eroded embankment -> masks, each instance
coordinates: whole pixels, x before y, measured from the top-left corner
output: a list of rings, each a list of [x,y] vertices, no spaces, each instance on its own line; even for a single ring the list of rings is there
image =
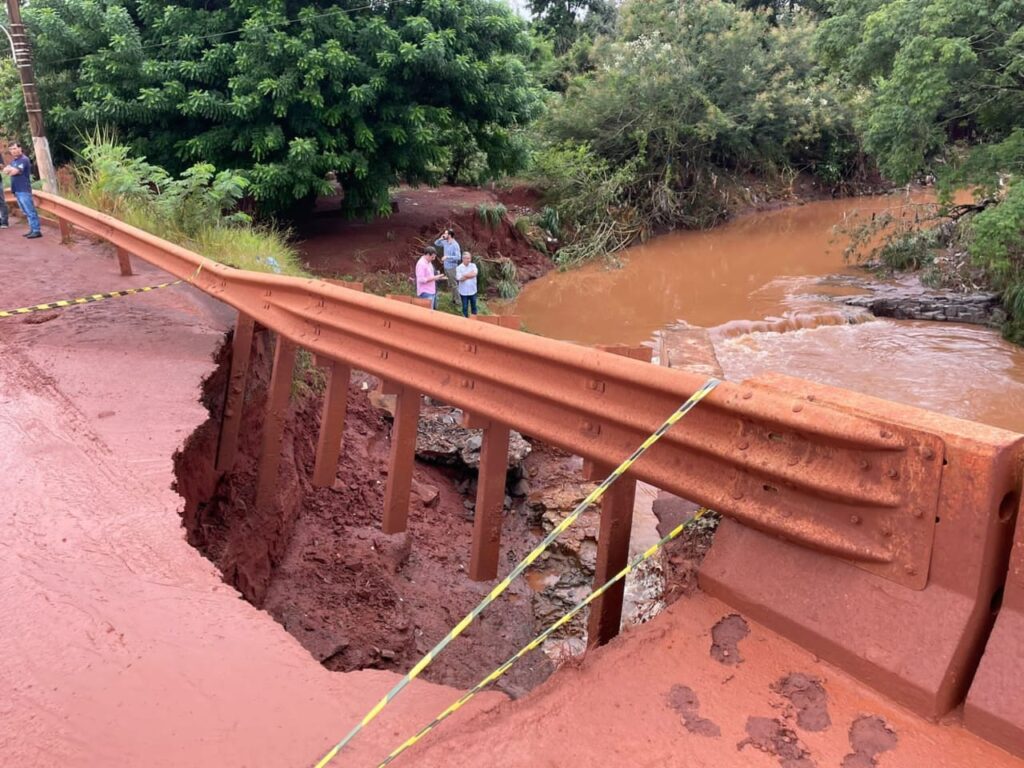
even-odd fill
[[[334,671],[373,667],[405,672],[487,593],[490,583],[472,583],[466,575],[473,522],[466,506],[469,485],[457,469],[415,463],[408,533],[386,537],[380,530],[388,462],[388,417],[367,398],[379,382],[358,372],[351,381],[342,455],[333,489],[315,488],[310,484],[322,403],[319,371],[307,365],[298,365],[283,442],[276,503],[268,510],[257,509],[254,500],[262,421],[272,360],[272,345],[268,333],[257,333],[254,343],[242,421],[239,455],[233,471],[220,476],[213,470],[231,346],[222,347],[216,372],[205,381],[203,400],[211,415],[174,458],[178,491],[186,500],[183,518],[189,541],[220,568],[226,581],[236,587],[248,601],[270,613],[318,660]],[[536,630],[529,587],[519,581],[423,674],[428,680],[468,688],[532,638]],[[508,513],[503,526],[502,563],[516,562],[537,541],[523,514]],[[538,651],[518,664],[503,683],[505,691],[515,694],[527,690],[551,674],[551,663]]]

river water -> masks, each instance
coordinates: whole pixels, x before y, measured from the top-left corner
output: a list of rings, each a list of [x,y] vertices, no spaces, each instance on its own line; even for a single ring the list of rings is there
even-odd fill
[[[679,320],[708,328],[726,377],[738,381],[770,370],[837,386],[1024,433],[1024,349],[1005,342],[995,331],[978,326],[878,319],[837,302],[834,297],[863,291],[849,284],[864,273],[844,263],[845,238],[836,232],[836,226],[886,211],[912,217],[921,198],[902,195],[817,202],[771,212],[750,215],[707,232],[682,232],[661,236],[621,254],[619,269],[598,262],[570,272],[553,272],[527,285],[518,299],[503,311],[518,314],[531,332],[585,344],[638,344],[650,340],[657,331]]]

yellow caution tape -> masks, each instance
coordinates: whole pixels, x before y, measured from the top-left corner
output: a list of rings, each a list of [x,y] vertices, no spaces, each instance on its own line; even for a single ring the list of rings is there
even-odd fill
[[[173,286],[185,282],[182,280],[155,285],[94,294],[83,297],[59,300],[10,310],[0,311],[0,318],[6,318],[24,315],[36,312],[60,309],[97,302],[107,299],[154,291],[159,289]]]
[[[324,768],[365,727],[413,680],[498,597],[502,594],[519,575],[536,560],[559,535],[572,525],[587,508],[600,499],[611,485],[630,469],[633,464],[675,424],[719,385],[719,380],[711,378],[686,401],[598,486],[561,522],[503,579],[499,582],[477,606],[473,609],[392,688],[352,729],[346,736],[333,747],[316,763],[315,768]]]
[[[177,285],[186,282],[192,284],[199,275],[204,264],[200,262],[195,271],[189,278],[154,285],[93,294],[83,297],[59,300],[15,309],[0,311],[0,318],[6,318],[25,315],[36,312],[60,309],[97,302],[107,299],[148,292]]]
[[[447,718],[463,706],[478,693],[503,675],[521,658],[538,647],[549,637],[591,603],[675,538],[710,511],[702,507],[688,520],[681,524],[624,567],[613,577],[583,600],[479,682],[414,735],[389,754],[377,767],[382,768],[392,762],[402,753],[415,744]]]

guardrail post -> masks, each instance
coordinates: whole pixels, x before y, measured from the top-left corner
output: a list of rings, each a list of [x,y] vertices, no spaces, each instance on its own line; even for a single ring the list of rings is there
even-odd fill
[[[422,299],[415,296],[400,294],[387,294],[385,298],[403,303],[429,308],[433,307],[431,299]]]
[[[387,394],[395,394],[397,402],[392,430],[389,469],[385,495],[382,526],[383,532],[387,534],[401,533],[407,529],[407,524],[421,397],[419,392],[409,387],[391,382],[385,382],[382,391]]]
[[[216,464],[216,469],[221,472],[230,471],[233,467],[237,453],[239,432],[243,413],[244,400],[255,322],[251,316],[239,312],[232,340],[232,356],[222,419]]]
[[[994,614],[997,610],[995,625],[987,639],[982,657],[967,697],[964,709],[964,724],[966,728],[1016,755],[1024,757],[1024,706],[1021,701],[1024,687],[1024,592],[1024,487],[1018,493],[1006,493],[999,506],[998,519],[1007,527],[1017,524],[1004,585],[996,588],[989,606]]]
[[[474,581],[488,581],[497,577],[501,530],[507,477],[510,427],[504,424],[479,419],[469,414],[464,414],[463,427],[483,430],[478,477],[469,577]]]
[[[602,496],[597,556],[593,586],[598,589],[620,571],[628,563],[633,511],[635,503],[636,482],[631,476],[622,476]],[[588,623],[588,647],[596,647],[608,642],[618,634],[621,621],[625,582],[621,580],[591,604]],[[649,347],[615,345],[597,347],[603,351],[647,362],[652,360],[652,351]],[[584,470],[588,480],[603,480],[615,467],[586,462]]]
[[[130,256],[129,252],[122,248],[118,247],[116,251],[121,276],[129,276],[133,275]]]
[[[316,487],[329,487],[333,485],[338,463],[347,410],[348,389],[351,376],[351,367],[345,363],[317,356],[316,362],[318,366],[326,368],[328,378],[322,413],[312,481]]]
[[[519,330],[521,326],[520,316],[516,315],[491,315],[487,316],[481,315],[476,315],[472,318],[484,323],[514,330]]]
[[[69,243],[72,239],[72,231],[73,233],[72,225],[63,218],[58,218],[58,223],[60,234],[61,243],[64,244]]]
[[[269,509],[273,504],[281,455],[281,446],[293,380],[297,348],[295,343],[278,334],[276,342],[273,368],[269,390],[263,429],[261,454],[258,470],[256,504],[258,509]]]
[[[596,562],[593,586],[596,590],[619,572],[628,562],[633,512],[635,501],[636,482],[632,477],[622,476],[606,492],[601,500],[601,510]],[[590,605],[588,624],[588,647],[593,648],[607,643],[618,634],[621,621],[625,582],[621,580]],[[607,477],[614,467],[585,462],[586,479],[600,481]]]

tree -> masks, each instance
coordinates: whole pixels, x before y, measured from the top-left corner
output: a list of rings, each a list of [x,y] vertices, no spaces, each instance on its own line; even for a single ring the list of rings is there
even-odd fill
[[[964,148],[1002,142],[1024,124],[1024,4],[1018,0],[977,0],[967,3],[956,0],[833,0],[832,18],[822,23],[817,46],[825,62],[852,84],[871,89],[862,128],[867,149],[876,156],[884,172],[900,183],[925,170],[939,170],[956,159],[952,151],[959,142]]]
[[[796,16],[772,26],[766,14],[749,12],[722,0],[683,4],[673,0],[634,0],[623,7],[615,40],[598,47],[595,70],[575,79],[565,95],[538,123],[537,132],[547,147],[538,157],[540,174],[566,223],[577,227],[578,239],[560,252],[562,260],[573,260],[624,246],[661,228],[712,226],[724,217],[732,180],[748,174],[773,177],[794,169],[817,171],[833,185],[844,174],[843,154],[856,148],[849,111],[815,63],[811,46],[813,23],[807,16]]]
[[[616,3],[612,0],[529,0],[528,4],[537,29],[552,40],[556,55],[566,54],[579,37],[588,37],[592,39],[599,35],[610,34],[613,30],[616,17]]]
[[[866,148],[875,155],[883,171],[900,183],[926,171],[937,175],[943,197],[948,201],[956,188],[974,188],[980,201],[959,223],[960,241],[985,270],[993,286],[1001,291],[1012,319],[1004,330],[1008,336],[1024,343],[1024,81],[1024,3],[1018,0],[832,0],[832,17],[822,24],[817,46],[825,61],[843,76],[851,86],[863,88],[867,98],[860,126]]]
[[[257,201],[267,210],[281,209],[312,195],[331,193],[327,174],[335,173],[343,189],[345,210],[354,214],[382,213],[389,209],[388,188],[399,181],[436,183],[444,176],[455,149],[462,158],[472,146],[490,175],[518,169],[526,159],[515,130],[532,117],[539,100],[520,56],[530,49],[524,25],[501,0],[410,0],[366,3],[355,0],[173,0],[34,0],[24,13],[35,43],[42,95],[57,141],[73,147],[96,126],[113,128],[134,152],[176,173],[199,161],[243,172]],[[10,119],[10,102],[4,102],[0,122]]]

